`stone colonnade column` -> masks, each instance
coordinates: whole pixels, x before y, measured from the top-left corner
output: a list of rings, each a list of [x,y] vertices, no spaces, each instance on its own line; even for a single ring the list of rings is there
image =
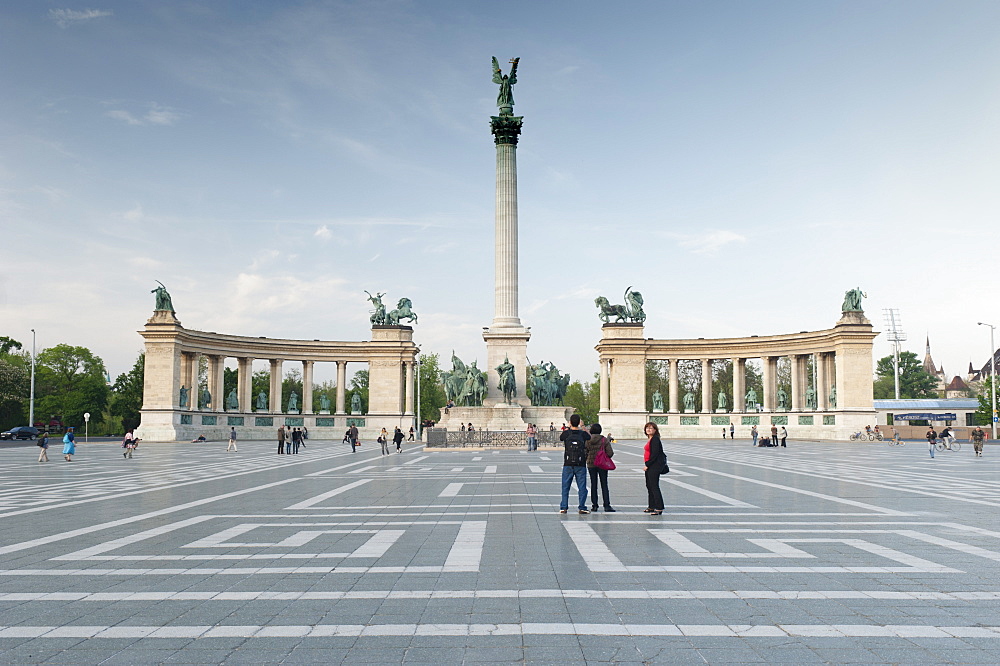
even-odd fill
[[[678,365],[678,359],[672,357],[669,361],[669,413],[679,413],[679,388]]]
[[[600,411],[610,411],[609,376],[610,372],[609,367],[610,363],[610,359],[600,359],[600,383],[599,387],[600,395]]]
[[[405,368],[405,388],[404,411],[404,415],[414,415],[414,362],[404,362]]]
[[[240,357],[238,360],[238,390],[239,412],[248,413],[252,411],[253,398],[252,397],[252,366],[253,358],[249,357]]]
[[[336,409],[336,414],[341,415],[346,413],[345,408],[346,374],[347,361],[337,361]]]
[[[745,385],[745,369],[746,359],[742,358],[732,358],[733,370],[733,403],[735,412],[746,412],[745,396],[746,392]]]
[[[314,361],[302,361],[303,367],[303,400],[301,413],[305,414],[313,414],[313,387]]]
[[[763,364],[763,408],[765,412],[771,412],[775,411],[776,380],[776,373],[777,357],[766,356],[762,358]]]
[[[223,395],[225,386],[224,379],[225,356],[219,355],[210,355],[208,367],[208,385],[212,398],[212,411],[223,412],[225,407],[225,396]]]
[[[712,411],[712,359],[702,359],[702,413],[711,413]]]
[[[269,411],[272,413],[281,413],[282,409],[282,373],[283,359],[270,359],[270,382]]]
[[[816,361],[816,376],[817,408],[821,411],[826,411],[828,407],[827,371],[826,352],[817,352],[815,357]]]
[[[802,406],[802,355],[794,354],[790,356],[791,364],[791,411],[800,411]]]

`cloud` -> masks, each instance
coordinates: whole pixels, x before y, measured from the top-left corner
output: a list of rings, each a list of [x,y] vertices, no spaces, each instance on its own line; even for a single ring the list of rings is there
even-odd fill
[[[136,126],[143,125],[149,125],[172,126],[181,118],[181,114],[155,103],[151,103],[147,112],[140,117],[128,111],[121,109],[114,109],[107,112],[106,116],[123,121],[130,125]]]
[[[131,222],[138,221],[144,218],[144,213],[141,204],[136,204],[136,206],[123,214],[124,219]]]
[[[737,242],[746,242],[746,237],[731,231],[723,230],[714,230],[699,234],[668,234],[668,237],[677,240],[680,246],[696,254],[713,254],[726,245]]]
[[[54,21],[59,27],[64,28],[74,24],[80,23],[94,19],[113,15],[113,11],[108,10],[86,9],[82,10],[62,9],[50,9],[48,13],[50,19]]]
[[[139,125],[143,124],[142,121],[136,118],[128,112],[123,110],[110,110],[106,115],[112,118],[123,121],[130,125]]]
[[[323,240],[327,240],[331,239],[333,235],[328,226],[329,225],[324,224],[315,231],[314,236]]]

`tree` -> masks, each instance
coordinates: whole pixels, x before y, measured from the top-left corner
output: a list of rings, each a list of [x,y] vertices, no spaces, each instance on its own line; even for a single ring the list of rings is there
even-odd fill
[[[600,387],[597,374],[595,374],[595,381],[589,383],[574,381],[569,384],[564,399],[564,406],[573,407],[580,416],[583,423],[590,424],[598,422],[600,406]]]
[[[978,397],[979,405],[979,409],[974,413],[975,425],[987,426],[992,424],[993,410],[992,384],[987,380],[983,382],[984,388]]]
[[[113,424],[108,422],[109,429],[116,434],[119,429],[127,431],[138,426],[140,422],[140,412],[143,401],[144,375],[144,353],[140,353],[131,370],[118,376],[113,386],[108,413],[112,417],[118,421]],[[113,425],[119,425],[116,429]]]
[[[36,376],[39,398],[39,410],[41,414],[58,416],[67,426],[80,427],[84,424],[83,414],[87,412],[97,415],[101,414],[107,405],[110,391],[105,378],[105,367],[102,360],[85,347],[60,344],[39,353],[36,365]]]
[[[219,397],[221,406],[225,407],[225,401],[227,396],[234,390],[238,390],[238,372],[236,369],[225,367],[223,371],[223,395]]]
[[[335,411],[336,407],[336,383],[331,380],[326,380],[318,384],[314,383],[313,396],[313,412],[318,414],[321,410],[321,397],[324,393],[330,401],[331,412]]]
[[[422,420],[430,419],[436,422],[440,419],[440,409],[446,405],[447,400],[442,381],[439,354],[421,354],[419,358],[419,376],[420,398],[419,413]]]
[[[20,349],[21,344],[7,337],[0,337],[0,428],[5,429],[26,424],[27,411],[30,389],[30,375],[27,367],[31,362],[26,360],[26,355],[9,353],[14,349]]]
[[[899,369],[900,398],[930,398],[937,397],[937,378],[926,372],[916,354],[911,351],[900,352]],[[895,398],[893,356],[889,355],[878,360],[876,367],[876,378],[873,388],[873,394],[876,399],[890,399]]]

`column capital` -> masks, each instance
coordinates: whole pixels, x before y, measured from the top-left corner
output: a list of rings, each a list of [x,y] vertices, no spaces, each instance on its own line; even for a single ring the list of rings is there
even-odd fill
[[[497,116],[491,116],[491,131],[495,138],[495,144],[500,145],[507,144],[516,146],[521,129],[523,116],[503,115]]]

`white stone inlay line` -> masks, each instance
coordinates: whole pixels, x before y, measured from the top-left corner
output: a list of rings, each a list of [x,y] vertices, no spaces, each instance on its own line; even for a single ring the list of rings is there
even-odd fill
[[[1000,638],[1000,626],[868,625],[837,625],[827,624],[805,625],[725,625],[554,623],[512,623],[508,624],[359,624],[295,625],[137,626],[0,626],[0,638],[200,638],[204,639],[236,637],[248,638],[356,636],[423,636],[446,637],[520,635],[573,635],[685,637],[804,637],[845,638],[876,637],[919,638]]]
[[[756,506],[712,491],[707,490],[697,486],[682,482],[664,476],[660,479],[672,485],[673,485],[721,502],[730,506],[742,508],[760,508]]]
[[[530,464],[529,469],[532,473],[543,473],[543,469],[539,466],[535,465],[531,465]]]
[[[358,474],[376,468],[376,466],[364,466],[366,467],[361,467],[357,469],[346,472],[349,474]]]
[[[453,497],[457,496],[464,484],[462,483],[450,483],[439,495],[439,497]]]
[[[620,559],[615,556],[591,527],[585,523],[577,522],[565,522],[564,526],[572,540],[592,571],[626,571],[626,568]]]
[[[412,459],[402,464],[407,465],[412,465],[415,463],[423,460],[430,457],[431,456],[425,455]]]
[[[488,465],[490,466],[487,466],[484,473],[489,474],[496,474],[497,472],[497,466],[493,465]]]
[[[330,498],[366,484],[372,481],[372,479],[363,479],[339,487],[335,489],[298,503],[286,508],[286,510],[294,510],[310,508]]]
[[[445,563],[445,568],[451,570],[465,570],[473,572],[478,572],[484,546],[487,521],[469,521],[462,523],[458,534]]]

